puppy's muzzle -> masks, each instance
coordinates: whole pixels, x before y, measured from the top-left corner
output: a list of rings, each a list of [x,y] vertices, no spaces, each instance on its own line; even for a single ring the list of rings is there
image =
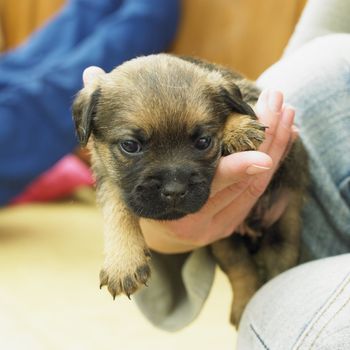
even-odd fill
[[[187,178],[180,180],[176,177],[172,178],[174,179],[163,180],[151,178],[146,180],[142,185],[137,186],[137,191],[142,192],[148,196],[152,196],[157,193],[159,193],[161,202],[162,200],[165,204],[169,206],[175,207],[180,201],[185,200],[185,198],[188,193],[189,181]]]
[[[209,196],[210,182],[207,178],[196,171],[189,169],[163,169],[152,174],[140,180],[139,184],[135,188],[129,202],[130,206],[138,215],[155,219],[168,220],[177,219],[194,212],[198,211],[204,204]]]

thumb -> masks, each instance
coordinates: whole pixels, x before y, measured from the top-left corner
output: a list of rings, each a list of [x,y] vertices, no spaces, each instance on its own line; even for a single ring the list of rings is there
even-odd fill
[[[95,66],[91,66],[87,68],[86,68],[83,73],[83,82],[85,86],[87,86],[91,84],[96,78],[96,77],[106,73],[105,72],[102,68]]]
[[[255,151],[248,151],[246,152],[238,152],[224,157],[219,161],[212,185],[212,195],[235,183],[246,180],[251,176],[263,173],[271,169],[273,165],[272,158],[263,152]]]

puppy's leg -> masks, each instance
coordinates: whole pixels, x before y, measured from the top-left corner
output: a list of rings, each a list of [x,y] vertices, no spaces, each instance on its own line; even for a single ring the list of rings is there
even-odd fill
[[[266,281],[274,277],[297,264],[299,258],[300,236],[301,226],[300,213],[303,199],[301,193],[295,192],[290,194],[290,201],[287,208],[278,221],[265,232],[263,238],[260,249],[254,257],[255,257],[257,265],[261,268],[260,271],[263,275],[262,278]]]
[[[225,125],[223,139],[224,150],[224,154],[230,154],[236,152],[252,150],[256,150],[263,141],[265,137],[265,127],[257,120],[248,115],[231,114],[233,115],[229,116]]]
[[[253,295],[261,285],[258,274],[257,269],[253,260],[245,245],[243,237],[238,234],[235,234],[230,237],[213,243],[211,246],[212,252],[222,270],[227,274],[233,291],[233,300],[231,310],[231,323],[237,327],[238,327],[240,319],[246,305]]]
[[[105,259],[103,267],[100,273],[100,287],[106,285],[113,298],[117,295],[123,293],[129,297],[132,294],[144,284],[145,284],[150,276],[150,268],[148,264],[150,257],[150,253],[146,245],[139,226],[138,220],[125,206],[117,194],[114,186],[110,185],[108,180],[99,184],[98,190],[98,199],[101,205],[104,219]]]

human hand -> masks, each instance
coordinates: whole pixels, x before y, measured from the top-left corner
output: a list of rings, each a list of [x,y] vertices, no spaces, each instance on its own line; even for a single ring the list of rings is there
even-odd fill
[[[262,91],[256,106],[256,112],[261,123],[268,126],[265,140],[258,151],[240,152],[221,158],[212,185],[212,192],[210,198],[201,210],[176,221],[158,221],[147,219],[141,219],[140,223],[146,242],[151,249],[163,253],[178,253],[190,251],[231,235],[245,219],[259,198],[263,194],[279,164],[293,141],[297,136],[297,132],[293,125],[295,111],[290,107],[284,106],[282,93],[274,91]],[[281,198],[273,207],[268,214],[270,223],[274,222],[282,214],[288,203],[288,198]]]

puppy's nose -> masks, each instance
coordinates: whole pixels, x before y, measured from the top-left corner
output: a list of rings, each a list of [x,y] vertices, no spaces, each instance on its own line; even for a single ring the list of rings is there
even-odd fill
[[[176,202],[176,201],[185,197],[187,193],[187,184],[175,181],[174,181],[171,182],[164,185],[161,191],[161,195],[166,201],[171,202]]]

